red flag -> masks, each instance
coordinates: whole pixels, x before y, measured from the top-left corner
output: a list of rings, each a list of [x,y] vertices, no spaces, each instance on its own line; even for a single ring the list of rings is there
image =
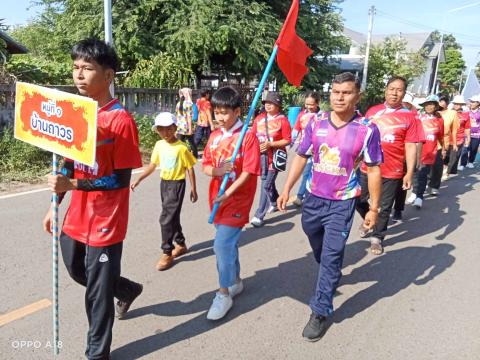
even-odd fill
[[[308,71],[308,69],[305,64],[307,59],[313,52],[307,45],[304,40],[299,37],[296,33],[296,25],[299,9],[299,0],[293,0],[293,2],[279,36],[275,43],[278,46],[277,61],[279,67],[290,83],[295,86],[300,86],[302,79]]]

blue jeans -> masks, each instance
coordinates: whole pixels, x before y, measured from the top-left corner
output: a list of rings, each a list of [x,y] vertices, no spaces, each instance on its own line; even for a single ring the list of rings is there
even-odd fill
[[[214,253],[216,254],[217,266],[220,288],[227,288],[235,284],[237,279],[240,277],[240,269],[238,245],[242,228],[218,224],[216,226],[216,233],[214,241]]]
[[[309,240],[315,259],[319,264],[319,269],[315,292],[310,301],[310,306],[313,312],[322,316],[330,316],[333,312],[333,297],[339,282],[342,275],[341,271],[343,262],[345,246],[352,226],[355,209],[356,198],[345,200],[331,200],[318,197],[308,193],[303,203],[302,216],[302,227]]]
[[[306,191],[306,188],[307,182],[310,178],[313,165],[313,157],[309,157],[306,164],[302,175],[302,179],[297,194],[297,198],[302,199],[303,199]]]
[[[267,212],[270,205],[276,205],[276,202],[279,196],[276,186],[275,182],[279,171],[273,170],[268,170],[268,165],[266,156],[262,154],[261,159],[261,190],[259,204],[254,216],[261,220],[263,220]]]

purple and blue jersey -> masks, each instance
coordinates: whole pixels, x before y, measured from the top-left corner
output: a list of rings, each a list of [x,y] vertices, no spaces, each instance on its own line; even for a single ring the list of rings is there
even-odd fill
[[[357,170],[362,160],[369,166],[380,165],[383,161],[383,153],[381,147],[381,138],[378,128],[373,124],[369,124],[365,117],[357,116],[344,126],[337,128],[331,121],[329,112],[324,112],[312,118],[305,129],[304,137],[297,150],[297,154],[304,156],[313,156],[313,163],[312,174],[306,188],[315,196],[332,200],[344,200],[359,197],[361,190]]]

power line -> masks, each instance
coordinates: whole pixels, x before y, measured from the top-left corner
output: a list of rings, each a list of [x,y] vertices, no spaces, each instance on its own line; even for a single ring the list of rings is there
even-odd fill
[[[447,33],[452,34],[458,37],[464,38],[468,40],[479,41],[480,43],[480,38],[470,35],[450,31],[443,29],[436,28],[426,25],[417,23],[410,20],[399,17],[398,16],[389,14],[383,11],[376,9],[379,16],[407,25],[414,27],[432,31],[433,30],[437,30],[442,33]]]

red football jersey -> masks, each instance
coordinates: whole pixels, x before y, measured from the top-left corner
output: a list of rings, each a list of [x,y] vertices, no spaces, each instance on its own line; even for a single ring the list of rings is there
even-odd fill
[[[377,125],[381,135],[381,144],[384,155],[384,163],[380,165],[382,178],[399,179],[404,176],[405,148],[405,143],[415,143],[422,142],[423,138],[422,131],[418,129],[418,121],[413,113],[406,108],[402,107],[395,109],[388,109],[385,104],[379,104],[369,109],[366,114],[366,118],[371,122]],[[366,165],[362,163],[362,171],[366,173]]]
[[[245,135],[241,148],[235,160],[234,167],[227,184],[227,188],[239,177],[242,172],[247,172],[251,175],[245,184],[239,188],[226,200],[220,206],[215,217],[214,223],[235,227],[242,227],[249,222],[249,215],[255,195],[257,184],[257,178],[260,174],[260,159],[259,144],[255,134],[249,131]],[[203,166],[221,167],[222,162],[230,161],[239,138],[241,130],[241,122],[237,122],[233,129],[232,133],[224,132],[223,129],[218,129],[212,132],[205,148],[202,162]],[[218,193],[223,177],[212,177],[209,189],[209,200],[210,210],[213,206],[213,201]]]
[[[72,238],[89,245],[99,247],[108,246],[123,241],[126,235],[129,209],[129,187],[116,190],[87,192],[78,190],[72,191],[71,201],[64,220],[63,231]],[[116,98],[98,110],[97,127],[97,142],[95,167],[91,167],[75,162],[74,167],[74,179],[93,179],[111,175],[115,169],[130,169],[142,167],[142,162],[139,147],[137,127],[133,118],[122,106]]]
[[[434,164],[437,153],[438,144],[438,140],[443,139],[444,133],[444,129],[443,118],[439,117],[436,117],[432,115],[423,114],[419,116],[425,135],[425,141],[422,147],[421,163],[426,165],[430,165]]]

